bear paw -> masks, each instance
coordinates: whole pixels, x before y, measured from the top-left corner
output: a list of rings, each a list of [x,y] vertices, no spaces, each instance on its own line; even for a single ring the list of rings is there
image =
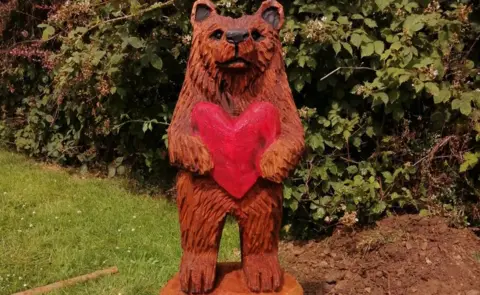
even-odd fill
[[[191,253],[183,253],[179,276],[182,291],[188,294],[198,294],[207,293],[213,289],[215,281],[217,257],[214,253],[197,254]]]
[[[253,292],[276,292],[282,287],[283,281],[283,272],[280,266],[277,255],[269,254],[265,255],[249,255],[243,258],[243,269],[249,289]]]

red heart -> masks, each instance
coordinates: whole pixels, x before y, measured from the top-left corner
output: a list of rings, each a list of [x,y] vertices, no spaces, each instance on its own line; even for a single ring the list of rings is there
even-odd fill
[[[280,119],[278,111],[271,103],[262,102],[252,103],[239,117],[232,117],[218,105],[206,102],[201,102],[194,106],[191,116],[191,122],[194,134],[200,136],[210,153],[214,164],[212,175],[216,182],[235,198],[241,199],[255,183],[261,175],[260,160],[263,153],[278,137],[280,133]]]

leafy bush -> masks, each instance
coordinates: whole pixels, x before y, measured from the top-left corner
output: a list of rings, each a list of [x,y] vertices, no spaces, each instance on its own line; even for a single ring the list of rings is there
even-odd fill
[[[444,214],[450,216],[453,224],[479,223],[480,217],[478,177],[480,114],[479,26],[475,17],[480,7],[472,1],[352,0],[297,0],[283,3],[288,17],[281,35],[289,78],[305,127],[308,148],[302,162],[290,180],[285,183],[285,231],[302,236],[323,232],[338,223],[348,226],[358,223],[368,223],[392,212],[419,212],[423,214]],[[193,1],[182,0],[157,2],[147,0],[77,1],[23,1],[11,0],[1,5],[0,14],[10,17],[3,27],[0,94],[0,140],[32,155],[86,168],[106,163],[110,175],[123,174],[126,166],[139,175],[170,181],[173,171],[169,169],[165,151],[168,141],[165,134],[183,79],[190,42],[188,16]],[[255,10],[262,1],[221,0],[216,2],[222,13],[234,15]]]

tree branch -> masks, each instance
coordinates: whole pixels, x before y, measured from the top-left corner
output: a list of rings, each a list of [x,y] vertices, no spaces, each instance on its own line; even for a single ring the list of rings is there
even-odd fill
[[[169,126],[170,124],[166,122],[159,122],[154,119],[152,120],[146,120],[148,121],[140,120],[130,120],[114,126],[112,129],[113,130],[117,130],[121,128],[125,125],[131,123],[140,123],[144,124],[145,123],[149,123],[159,125]]]
[[[367,70],[376,71],[372,68],[366,67],[338,67],[338,68],[327,74],[327,75],[320,79],[320,81],[322,81],[326,79],[337,72],[342,69],[360,70]]]
[[[101,22],[98,23],[88,28],[82,36],[86,35],[86,34],[102,25],[110,23],[115,23],[124,20],[130,19],[158,9],[161,9],[169,6],[173,6],[174,4],[174,0],[169,0],[169,1],[161,3],[156,3],[146,9],[140,10],[136,13],[116,18],[111,19]]]
[[[102,270],[89,274],[76,277],[48,285],[25,291],[12,294],[15,295],[30,295],[47,293],[48,292],[76,284],[99,278],[100,276],[110,275],[118,273],[118,267],[113,267],[111,268]]]
[[[479,34],[476,39],[475,39],[473,43],[466,54],[465,56],[467,59],[469,55],[470,55],[476,44],[480,39],[480,34]]]

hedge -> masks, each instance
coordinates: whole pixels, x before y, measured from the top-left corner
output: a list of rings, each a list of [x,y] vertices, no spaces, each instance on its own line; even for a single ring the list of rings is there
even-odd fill
[[[285,233],[303,237],[324,232],[339,225],[367,224],[391,213],[406,212],[448,216],[454,225],[480,224],[479,180],[480,134],[480,27],[478,21],[480,6],[474,1],[349,0],[281,0],[287,14],[287,20],[281,34],[289,79],[306,132],[307,151],[297,170],[285,184]],[[193,1],[111,0],[9,0],[0,2],[1,57],[0,62],[0,142],[34,157],[80,168],[84,170],[103,168],[111,177],[128,172],[138,177],[158,180],[169,186],[175,171],[168,165],[166,132],[183,80],[191,38],[188,17]],[[221,0],[215,2],[223,14],[234,16],[254,11],[262,1]]]

